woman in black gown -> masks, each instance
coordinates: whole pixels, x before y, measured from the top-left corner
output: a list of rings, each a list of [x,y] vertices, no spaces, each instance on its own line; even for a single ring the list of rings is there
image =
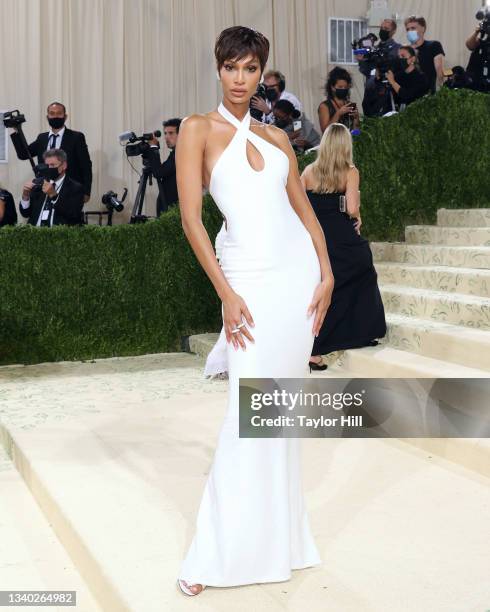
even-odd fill
[[[368,241],[360,235],[361,218],[360,212],[359,172],[352,162],[352,139],[349,130],[343,124],[333,123],[324,132],[316,160],[304,169],[301,179],[313,208],[324,231],[335,282],[331,303],[318,336],[314,342],[309,369],[322,370],[328,367],[322,361],[322,356],[334,351],[355,348],[377,344],[376,338],[385,337],[386,325],[384,309],[377,283],[377,275]]]

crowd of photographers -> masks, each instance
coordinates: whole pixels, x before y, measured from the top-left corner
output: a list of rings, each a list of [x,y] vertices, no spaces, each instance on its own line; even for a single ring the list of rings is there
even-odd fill
[[[352,42],[353,52],[365,82],[362,106],[364,116],[379,117],[398,112],[421,97],[435,92],[439,87],[468,88],[484,92],[490,91],[489,53],[490,43],[490,10],[477,12],[478,26],[465,43],[471,54],[467,67],[456,66],[449,70],[444,69],[444,49],[439,41],[425,39],[427,24],[423,17],[413,15],[404,20],[407,45],[396,41],[397,22],[386,18],[380,25],[378,36],[371,34]],[[50,129],[38,135],[35,141],[28,146],[20,126],[25,118],[16,111],[4,114],[4,125],[12,129],[11,138],[19,160],[30,160],[36,177],[24,185],[18,211],[33,226],[74,225],[84,224],[83,206],[90,198],[92,179],[92,164],[84,135],[66,127],[67,114],[65,106],[59,102],[52,102],[47,109],[47,119]],[[299,153],[319,145],[321,136],[304,112],[298,98],[286,89],[286,78],[279,70],[270,70],[264,74],[264,78],[250,104],[251,115],[257,120],[274,125],[286,132],[293,148]],[[132,131],[121,135],[119,140],[126,142],[126,155],[142,155],[143,170],[134,210],[141,209],[147,179],[156,178],[159,193],[156,205],[156,217],[167,210],[178,201],[174,152],[178,137],[181,118],[174,118],[163,122],[165,142],[171,153],[163,163],[160,158],[158,132],[137,137]],[[322,134],[331,123],[340,122],[354,132],[360,125],[359,108],[350,99],[353,79],[345,68],[335,67],[328,74],[325,86],[325,98],[318,107],[319,124]],[[0,188],[0,227],[17,223],[17,213],[13,195]],[[123,209],[114,192],[109,192],[101,199],[110,211]],[[139,220],[139,215],[133,214],[132,220]]]

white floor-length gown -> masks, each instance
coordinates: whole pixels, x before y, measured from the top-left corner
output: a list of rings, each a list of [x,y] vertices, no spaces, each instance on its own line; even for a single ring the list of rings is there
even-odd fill
[[[218,160],[211,174],[209,191],[227,220],[227,233],[221,256],[221,268],[230,285],[245,301],[256,324],[250,330],[255,340],[254,345],[245,338],[246,351],[234,349],[231,343],[227,343],[229,390],[227,410],[197,516],[196,532],[177,576],[188,582],[220,587],[289,580],[292,570],[313,566],[322,562],[311,532],[303,496],[300,460],[300,438],[238,438],[239,377],[305,377],[314,338],[312,330],[314,315],[307,317],[307,310],[321,277],[319,261],[310,235],[289,202],[286,187],[290,161],[284,152],[250,130],[250,112],[240,121],[220,103],[218,112],[237,128],[233,138]],[[265,163],[262,171],[253,170],[247,158],[247,139],[257,148]]]

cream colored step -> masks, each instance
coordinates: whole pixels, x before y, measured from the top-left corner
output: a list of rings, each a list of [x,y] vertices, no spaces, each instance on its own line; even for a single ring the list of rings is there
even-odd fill
[[[409,263],[421,265],[438,265],[456,267],[490,269],[490,247],[480,246],[455,246],[433,245],[418,245],[399,242],[390,243],[384,242],[371,242],[371,248],[375,262],[387,262]]]
[[[462,446],[462,440],[314,439],[302,440],[305,497],[313,532],[323,563],[319,567],[292,572],[291,582],[255,584],[242,588],[210,588],[192,601],[176,590],[176,575],[193,534],[197,512],[227,405],[226,385],[204,384],[198,376],[199,358],[187,354],[176,368],[177,354],[167,357],[158,356],[16,368],[0,372],[3,406],[7,400],[18,426],[9,428],[20,469],[28,485],[50,503],[54,524],[73,537],[66,545],[81,545],[74,551],[76,560],[94,563],[86,567],[95,585],[101,587],[102,608],[110,612],[186,612],[191,606],[214,612],[303,610],[325,612],[327,599],[335,601],[333,608],[345,612],[365,610],[398,610],[402,591],[405,610],[484,610],[488,602],[488,579],[490,526],[485,512],[474,511],[490,504],[488,481],[490,460],[480,452],[479,439]],[[437,590],[427,588],[427,558],[440,576]],[[181,388],[181,395],[168,398],[169,389]],[[36,426],[29,429],[29,412]],[[325,521],[326,512],[338,521]],[[460,564],[470,554],[472,563]],[[352,514],[353,506],[364,509]]]
[[[344,352],[335,366],[353,372],[364,377],[382,378],[389,377],[395,378],[399,377],[442,378],[486,378],[490,376],[489,372],[482,369],[468,367],[393,348],[383,345],[373,347],[367,347],[360,349],[352,349]]]
[[[386,338],[382,340],[391,346],[391,347],[469,367],[490,371],[490,332],[436,321],[431,321],[387,312],[386,317],[388,330]]]
[[[80,362],[62,362],[0,368],[0,415],[5,432],[1,440],[13,458],[16,467],[102,609],[112,612],[160,612],[164,610],[179,612],[188,609],[189,601],[176,587],[176,577],[191,532],[194,515],[189,516],[197,507],[202,488],[196,482],[209,467],[209,451],[226,409],[226,381],[207,381],[202,378],[203,359],[188,353],[171,353]],[[232,609],[231,596],[224,595],[223,609]],[[95,604],[82,612],[97,612]],[[24,582],[23,588],[30,588],[30,582]],[[0,576],[2,588],[8,587]]]
[[[490,298],[486,298],[456,293],[450,293],[443,291],[435,291],[387,284],[389,285],[379,285],[385,309],[388,312],[425,319],[486,330],[490,329]]]
[[[96,602],[66,551],[56,536],[44,514],[1,444],[0,445],[0,582],[2,590],[67,590],[76,591],[76,608],[56,608],[57,610],[66,609],[75,609],[80,612],[97,612],[102,609]],[[54,610],[54,607],[41,607],[35,606],[28,609],[45,610]]]
[[[490,227],[449,227],[422,225],[414,225],[405,227],[405,239],[406,243],[417,244],[430,244],[434,245],[438,244],[452,246],[490,246]]]
[[[219,336],[219,333],[207,333],[203,334],[198,334],[189,336],[189,347],[190,351],[200,356],[201,357],[206,358],[209,352],[211,351]]]
[[[445,208],[437,210],[437,225],[441,226],[462,227],[490,227],[490,208],[456,209],[443,209]]]
[[[486,297],[490,297],[490,270],[441,266],[434,266],[388,262],[378,262],[375,267],[378,274],[378,281],[383,284],[393,284],[425,289],[431,289]]]
[[[293,571],[289,582],[254,584],[241,588],[211,588],[192,600],[179,592],[174,581],[194,531],[197,512],[223,418],[226,396],[194,393],[191,385],[177,404],[157,398],[131,406],[111,400],[102,404],[103,413],[81,416],[68,424],[55,424],[40,431],[19,430],[14,432],[15,448],[25,453],[25,479],[35,474],[54,503],[54,521],[65,520],[98,564],[98,581],[109,588],[102,595],[107,612],[185,612],[191,609],[219,612],[246,610],[277,612],[307,608],[309,612],[324,612],[327,597],[335,597],[334,610],[358,612],[359,607],[371,610],[397,610],[402,588],[406,610],[484,609],[487,594],[481,587],[488,573],[490,528],[485,513],[474,510],[488,505],[488,459],[477,453],[476,440],[461,450],[460,440],[424,440],[418,449],[408,440],[374,439],[311,439],[302,441],[305,498],[314,535],[323,563],[315,568]],[[91,393],[102,401],[109,394],[104,389],[118,374],[105,372],[91,380]],[[428,554],[441,579],[436,601],[425,581]],[[61,402],[65,396],[57,384],[44,394],[47,401]],[[348,522],[325,523],[326,508],[332,517],[350,517]],[[460,565],[470,550],[473,563]],[[108,600],[112,590],[120,596],[118,601]],[[362,506],[362,513],[352,513],[353,504]],[[346,480],[353,485],[344,496]],[[328,560],[335,558],[335,572]]]

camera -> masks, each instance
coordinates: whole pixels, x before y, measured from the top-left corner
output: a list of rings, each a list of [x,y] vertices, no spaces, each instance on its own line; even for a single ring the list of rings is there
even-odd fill
[[[129,132],[120,136],[120,142],[123,138],[128,141],[125,148],[127,157],[131,157],[140,155],[144,156],[150,150],[150,145],[148,141],[156,137],[161,137],[161,131],[157,130],[152,133],[145,133],[139,137],[133,132]]]
[[[479,10],[475,16],[478,21],[479,19],[479,28],[481,36],[490,36],[490,9],[486,8],[485,10]]]
[[[10,197],[10,193],[4,190],[0,189],[0,200],[5,200]]]
[[[351,45],[354,55],[358,58],[364,58],[363,64],[365,64],[368,74],[363,71],[360,63],[360,70],[368,77],[373,65],[379,72],[380,80],[386,82],[386,71],[391,70],[396,71],[397,67],[396,62],[390,58],[388,50],[381,48],[375,44],[379,39],[374,33],[370,33],[365,36],[353,41]]]
[[[53,181],[57,179],[59,175],[57,168],[50,168],[46,163],[40,163],[34,167],[34,171],[35,177],[32,182],[33,184],[32,190],[37,191],[41,190],[43,185],[44,181]]]
[[[266,88],[263,83],[259,83],[256,91],[254,96],[262,99],[267,100],[266,92]],[[259,109],[253,108],[250,104],[250,113],[251,117],[261,122],[263,113]]]
[[[6,128],[16,128],[26,121],[25,116],[18,111],[20,110],[15,110],[11,111],[8,111],[3,114],[3,123]]]
[[[117,194],[113,191],[109,191],[104,194],[101,199],[102,203],[106,206],[109,211],[114,211],[114,210],[118,212],[123,211],[124,207],[123,203],[126,198],[128,191],[127,187],[124,190],[123,196],[120,201],[117,198]]]

